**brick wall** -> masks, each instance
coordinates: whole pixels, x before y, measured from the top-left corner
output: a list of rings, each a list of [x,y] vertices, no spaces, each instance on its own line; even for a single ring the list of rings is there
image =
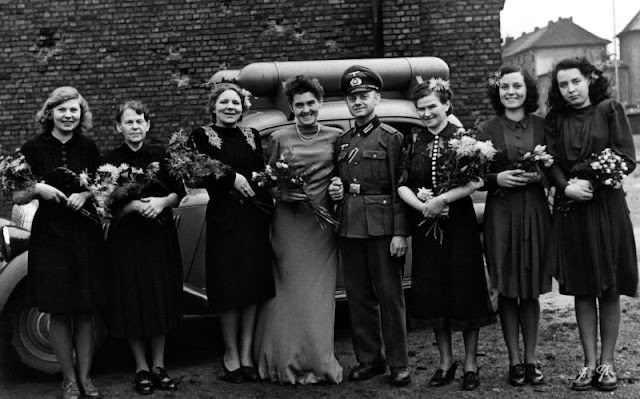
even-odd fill
[[[94,128],[90,134],[105,152],[121,141],[114,131],[111,120],[115,106],[127,99],[136,98],[148,103],[152,110],[151,140],[165,142],[170,133],[180,128],[188,129],[209,121],[204,107],[208,90],[202,86],[217,70],[228,68],[238,68],[256,61],[356,58],[374,57],[375,52],[373,14],[375,1],[347,0],[318,0],[314,2],[298,0],[157,0],[153,1],[109,0],[61,0],[53,2],[42,0],[9,1],[0,2],[0,137],[0,144],[13,149],[40,131],[33,117],[51,90],[62,85],[75,85],[87,99],[94,115]],[[499,14],[505,0],[378,0],[381,8],[383,51],[384,57],[431,55],[444,59],[450,66],[452,83],[456,96],[454,103],[456,112],[467,125],[491,111],[485,92],[487,76],[500,65],[500,35]]]

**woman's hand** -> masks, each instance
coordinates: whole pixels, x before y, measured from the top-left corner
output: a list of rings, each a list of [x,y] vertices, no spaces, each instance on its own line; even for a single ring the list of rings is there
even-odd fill
[[[529,181],[527,177],[525,176],[526,172],[520,169],[516,169],[512,170],[506,170],[497,174],[497,182],[498,186],[506,188],[510,188],[519,187],[525,186]]]
[[[77,211],[81,209],[85,204],[87,200],[91,195],[91,193],[87,191],[88,192],[73,193],[68,197],[67,202],[67,207],[71,208],[72,210]]]
[[[408,247],[406,237],[402,236],[393,236],[390,245],[390,252],[391,256],[395,256],[399,257],[405,255]]]
[[[242,175],[238,173],[236,173],[236,175],[234,183],[234,188],[238,191],[245,197],[254,197],[255,193],[249,183],[247,179]]]
[[[165,197],[147,197],[139,200],[141,204],[138,213],[142,216],[146,218],[153,219],[157,217],[164,210],[165,206]]]
[[[564,194],[570,199],[577,201],[587,201],[593,199],[593,188],[591,184],[588,180],[580,179],[571,179],[565,189]]]
[[[328,188],[328,192],[330,197],[333,201],[341,201],[344,197],[344,189],[342,181],[339,177],[335,176],[331,178],[330,184]]]
[[[542,178],[542,175],[538,172],[524,172],[521,176],[527,179],[527,184],[540,182]]]
[[[449,209],[449,205],[445,203],[443,194],[439,196],[435,197],[425,203],[422,212],[424,217],[428,218],[435,217],[444,216],[448,216]]]
[[[41,199],[45,201],[50,201],[58,203],[67,202],[67,197],[63,192],[56,188],[52,186],[45,183],[35,183],[35,192],[37,196]]]

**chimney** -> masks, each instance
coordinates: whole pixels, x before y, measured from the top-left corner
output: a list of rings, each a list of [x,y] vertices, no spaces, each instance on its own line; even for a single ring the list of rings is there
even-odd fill
[[[514,38],[511,36],[507,36],[505,39],[504,44],[505,46],[508,45],[514,41]]]

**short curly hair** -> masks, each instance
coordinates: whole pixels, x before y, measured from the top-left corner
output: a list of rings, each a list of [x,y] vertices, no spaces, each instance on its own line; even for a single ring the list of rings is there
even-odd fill
[[[118,124],[122,122],[121,118],[123,114],[126,109],[130,109],[134,111],[138,114],[143,116],[146,122],[150,120],[150,113],[149,109],[145,104],[138,100],[130,100],[121,104],[118,108],[114,117],[115,122]]]
[[[36,119],[42,126],[44,133],[51,133],[54,127],[53,115],[52,110],[61,104],[67,101],[77,99],[79,103],[81,111],[80,123],[74,132],[85,133],[92,128],[92,115],[87,102],[83,96],[79,92],[76,88],[69,86],[62,86],[53,90],[38,112],[36,114]]]
[[[244,115],[249,109],[249,104],[246,92],[239,85],[235,83],[224,82],[215,84],[209,96],[207,104],[208,110],[214,123],[216,122],[215,109],[215,104],[220,95],[226,91],[231,90],[237,93],[240,98],[242,106],[242,114]],[[241,115],[240,120],[243,119]]]
[[[524,110],[528,113],[534,113],[539,107],[539,94],[536,80],[531,76],[527,70],[520,67],[506,65],[499,68],[497,81],[489,85],[487,92],[489,98],[494,109],[498,115],[503,115],[505,112],[505,108],[500,99],[499,88],[500,79],[505,75],[512,73],[520,73],[523,77],[526,89],[526,96],[523,105]]]
[[[415,106],[420,99],[430,95],[430,94],[435,93],[436,95],[443,104],[449,101],[450,106],[446,113],[448,115],[453,114],[453,105],[451,101],[453,97],[453,92],[450,88],[446,88],[442,87],[439,89],[433,89],[430,85],[430,81],[425,81],[416,86],[412,93],[411,97]]]
[[[583,76],[589,80],[589,98],[592,105],[596,105],[602,101],[611,98],[611,86],[609,80],[602,74],[604,73],[584,57],[577,57],[561,60],[554,68],[551,77],[551,86],[549,92],[547,103],[550,108],[550,112],[556,112],[566,110],[572,106],[565,100],[560,91],[557,79],[558,71],[570,69],[578,69]]]
[[[317,79],[304,75],[297,75],[297,76],[286,81],[284,86],[285,92],[289,105],[293,104],[293,96],[309,92],[318,100],[322,100],[324,93],[324,88]]]

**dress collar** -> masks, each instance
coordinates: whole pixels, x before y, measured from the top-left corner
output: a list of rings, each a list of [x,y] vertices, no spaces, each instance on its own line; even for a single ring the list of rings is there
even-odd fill
[[[522,120],[518,121],[514,121],[510,119],[509,119],[503,114],[504,115],[500,115],[500,119],[503,124],[508,127],[512,130],[519,129],[527,129],[531,119],[529,114],[526,114],[524,118]]]

